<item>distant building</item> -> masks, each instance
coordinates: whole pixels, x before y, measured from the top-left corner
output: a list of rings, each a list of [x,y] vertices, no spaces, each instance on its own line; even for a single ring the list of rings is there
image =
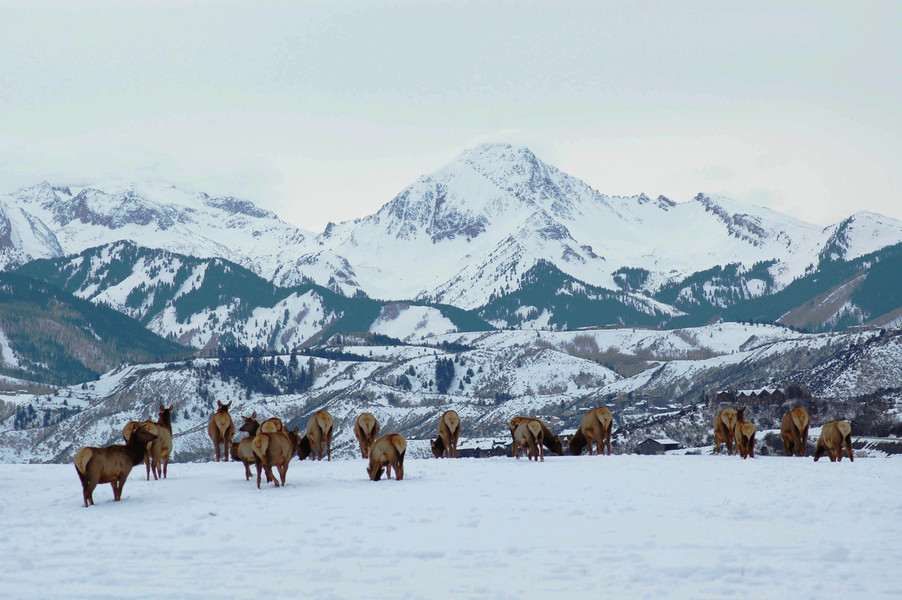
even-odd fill
[[[680,449],[681,445],[677,441],[667,438],[663,438],[655,439],[649,438],[637,445],[636,449],[636,453],[644,455],[661,455],[668,451]]]

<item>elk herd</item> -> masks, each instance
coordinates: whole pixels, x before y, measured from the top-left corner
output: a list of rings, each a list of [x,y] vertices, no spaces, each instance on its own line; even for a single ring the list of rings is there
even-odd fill
[[[259,421],[255,412],[243,417],[237,432],[247,434],[235,442],[235,426],[229,411],[232,403],[218,403],[208,422],[207,433],[213,445],[215,461],[235,461],[243,463],[246,481],[252,478],[251,464],[255,467],[257,489],[261,487],[262,476],[276,487],[284,486],[292,458],[330,461],[334,422],[327,410],[319,410],[311,416],[302,436],[297,428],[287,429],[280,418],[274,417]],[[104,447],[83,447],[75,454],[74,464],[82,485],[84,507],[93,505],[93,492],[98,484],[111,483],[115,501],[121,500],[123,487],[133,467],[144,461],[147,479],[166,479],[173,446],[171,418],[173,407],[160,404],[157,420],[129,421],[122,429],[123,444]],[[367,475],[374,482],[383,477],[403,480],[407,440],[397,432],[380,435],[380,426],[373,413],[365,412],[356,417],[353,428],[362,459],[368,460]],[[511,454],[518,459],[525,453],[529,461],[544,462],[545,449],[559,455],[564,455],[563,443],[540,418],[516,415],[508,422],[512,441]],[[745,408],[726,407],[716,411],[713,424],[715,454],[725,445],[729,455],[737,453],[744,459],[755,457],[756,426],[745,417]],[[585,450],[591,455],[611,454],[613,415],[608,407],[600,407],[587,411],[568,442],[569,454],[579,455]],[[826,454],[832,462],[841,461],[844,453],[853,460],[850,422],[841,420],[825,422],[815,447],[814,461]],[[805,408],[797,407],[785,414],[780,425],[785,456],[806,456],[810,416]],[[457,412],[448,409],[439,419],[436,438],[430,444],[435,458],[457,458],[462,423]]]

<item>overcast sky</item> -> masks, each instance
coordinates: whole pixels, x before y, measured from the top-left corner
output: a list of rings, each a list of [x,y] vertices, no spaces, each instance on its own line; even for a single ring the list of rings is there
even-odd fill
[[[681,201],[700,191],[725,194],[825,225],[863,208],[902,218],[902,2],[514,2],[293,2],[279,3],[171,2],[0,2],[0,185],[7,190],[42,180],[74,184],[106,179],[160,179],[212,192],[242,195],[309,229],[373,212],[418,175],[435,170],[465,148],[490,140],[526,144],[541,157],[609,194],[663,194]]]

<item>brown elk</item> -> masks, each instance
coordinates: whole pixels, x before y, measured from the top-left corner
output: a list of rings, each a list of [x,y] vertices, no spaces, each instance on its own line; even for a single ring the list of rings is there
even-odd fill
[[[607,447],[607,454],[611,455],[611,439],[613,416],[610,410],[606,407],[600,407],[589,411],[582,417],[578,431],[579,435],[574,435],[570,443],[571,454],[579,455],[585,445],[589,454],[593,454],[593,441],[596,449],[595,454],[603,455]]]
[[[457,447],[460,435],[460,419],[458,414],[453,410],[448,410],[441,415],[438,428],[438,438],[432,442],[432,447],[433,453],[436,458],[444,457],[455,458],[458,456]]]
[[[122,431],[122,436],[126,443],[128,443],[133,433],[140,428],[143,428],[156,436],[160,435],[156,423],[150,420],[143,421],[128,421]],[[148,442],[144,458],[144,462],[146,470],[146,479],[149,481],[152,471],[156,480],[157,477],[156,472],[152,470],[152,443]]]
[[[714,452],[719,454],[721,450],[721,444],[726,444],[729,456],[733,454],[733,445],[737,420],[737,411],[733,408],[723,408],[715,414],[714,423]]]
[[[373,481],[380,481],[384,470],[387,478],[391,480],[392,470],[394,470],[396,480],[403,480],[404,474],[404,461],[407,445],[405,438],[396,432],[379,437],[375,440],[369,451],[369,464],[367,470],[369,478]]]
[[[818,440],[816,444],[814,456],[814,461],[817,461],[823,454],[827,454],[831,462],[841,462],[844,446],[850,461],[854,461],[854,456],[851,437],[851,425],[849,421],[845,420],[838,420],[824,423]]]
[[[514,434],[514,452],[517,459],[519,459],[522,451],[525,450],[529,460],[544,461],[543,442],[543,431],[540,423],[536,420],[524,420],[519,423],[516,428]]]
[[[282,486],[285,485],[289,463],[297,450],[300,438],[297,429],[288,431],[280,431],[269,433],[259,433],[254,437],[252,446],[255,459],[258,490],[261,485],[261,471],[265,470],[268,482],[274,483],[276,487],[280,486],[280,482],[275,479],[271,468],[276,466]]]
[[[355,436],[358,441],[362,458],[367,459],[369,456],[369,450],[379,432],[379,424],[374,415],[369,412],[363,412],[355,419],[354,430]]]
[[[563,446],[559,437],[553,434],[546,424],[542,421],[534,417],[516,416],[511,419],[509,426],[510,432],[513,441],[516,428],[521,422],[533,420],[538,422],[542,428],[542,436],[544,447],[558,455],[563,455]],[[512,456],[514,450],[512,446]]]
[[[781,424],[781,434],[785,456],[805,456],[807,452],[807,444],[810,420],[808,411],[803,407],[795,407],[783,416]]]
[[[215,460],[219,463],[221,456],[224,461],[228,461],[230,450],[230,446],[234,436],[234,425],[229,412],[231,402],[224,404],[217,400],[217,410],[211,417],[208,424],[208,434],[214,446]]]
[[[157,429],[156,433],[158,437],[151,443],[150,450],[152,471],[155,479],[164,478],[168,478],[168,465],[173,447],[171,418],[173,406],[166,407],[161,403],[159,409],[159,415],[156,423]]]
[[[251,475],[250,465],[256,463],[256,457],[253,451],[253,444],[254,438],[260,429],[260,425],[256,418],[256,411],[250,416],[242,416],[243,423],[238,431],[248,433],[248,436],[236,442],[232,442],[231,447],[231,458],[235,461],[241,461],[245,467],[246,481],[251,479]]]
[[[331,443],[333,432],[333,420],[330,414],[325,410],[319,410],[308,420],[306,431],[300,440],[298,456],[302,461],[311,455],[316,460],[321,460],[325,455],[330,462],[331,460]]]
[[[143,461],[147,452],[147,447],[157,436],[146,427],[140,426],[130,433],[128,442],[124,445],[114,445],[107,447],[83,447],[75,455],[74,464],[82,485],[84,506],[88,507],[94,504],[93,492],[98,484],[111,483],[115,501],[120,501],[125,483],[133,467]]]
[[[749,457],[754,458],[754,452],[756,428],[753,422],[745,420],[745,407],[736,410],[737,420],[734,433],[737,451],[744,460]]]

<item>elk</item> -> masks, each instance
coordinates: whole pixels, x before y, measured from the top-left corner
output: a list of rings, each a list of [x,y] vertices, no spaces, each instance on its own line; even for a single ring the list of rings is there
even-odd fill
[[[157,429],[156,433],[158,437],[150,444],[150,450],[152,469],[155,479],[164,478],[168,478],[168,464],[173,447],[171,418],[173,406],[166,407],[161,403],[159,409],[159,415],[156,423]]]
[[[516,428],[514,434],[514,450],[516,458],[519,459],[522,451],[525,450],[529,460],[544,461],[543,442],[543,432],[541,423],[536,420],[524,420],[519,423]]]
[[[285,485],[289,463],[297,450],[300,438],[297,429],[286,431],[280,431],[269,433],[258,433],[253,439],[252,447],[255,458],[258,490],[261,485],[261,471],[265,470],[268,482],[272,482],[277,487],[281,486],[275,478],[272,472],[273,465],[277,468],[281,485]]]
[[[725,442],[729,456],[733,454],[733,445],[737,420],[737,411],[733,408],[723,408],[715,414],[714,423],[714,453],[719,454],[721,450],[721,445]]]
[[[330,414],[325,410],[319,410],[308,420],[306,431],[300,442],[298,456],[302,461],[312,454],[315,460],[322,460],[324,454],[330,462],[331,460],[331,442],[333,431],[333,420]]]
[[[838,420],[824,423],[822,427],[821,433],[815,447],[814,460],[816,463],[823,454],[827,454],[831,462],[841,462],[842,458],[843,447],[845,447],[846,452],[850,461],[854,461],[854,456],[851,437],[851,425],[849,421],[845,420]]]
[[[253,451],[253,441],[260,428],[260,424],[256,419],[256,411],[250,416],[242,416],[243,423],[238,431],[248,433],[248,436],[236,442],[232,442],[231,447],[231,458],[235,461],[241,461],[245,467],[246,481],[251,479],[251,475],[250,465],[256,463],[256,457]]]
[[[810,419],[808,411],[803,407],[795,407],[783,416],[781,424],[781,434],[785,456],[805,456],[807,452],[807,444]]]
[[[374,415],[369,412],[363,412],[355,419],[354,430],[355,436],[358,441],[362,458],[367,459],[369,456],[369,450],[379,432],[379,424]]]
[[[146,426],[139,426],[130,433],[129,439],[125,445],[114,445],[107,447],[83,447],[75,455],[74,464],[82,485],[84,506],[88,507],[94,505],[93,492],[98,484],[110,483],[113,489],[114,501],[120,502],[124,485],[133,467],[145,460],[148,445],[157,438]]]
[[[143,421],[128,421],[123,428],[122,433],[123,438],[127,444],[133,433],[140,428],[144,428],[155,436],[159,435],[158,427],[153,421],[149,420]],[[150,480],[152,469],[152,450],[151,443],[148,442],[143,461],[146,469],[146,479]],[[155,479],[157,478],[156,472],[153,470]]]
[[[516,427],[523,421],[533,420],[538,422],[542,428],[543,443],[545,448],[558,455],[563,455],[563,446],[559,437],[553,434],[546,424],[542,421],[534,417],[516,416],[511,419],[509,426],[510,432],[513,440]],[[512,448],[512,456],[513,454],[513,446]]]
[[[438,438],[432,442],[432,450],[436,458],[445,457],[454,458],[458,457],[457,446],[460,435],[460,419],[457,413],[452,410],[448,410],[441,415],[438,428]]]
[[[375,440],[369,451],[369,464],[367,470],[369,478],[373,481],[380,481],[384,470],[387,478],[391,479],[392,470],[394,470],[396,480],[403,480],[404,474],[404,461],[407,445],[405,438],[397,433],[390,433]]]
[[[738,452],[742,459],[754,458],[754,451],[756,428],[753,422],[745,420],[745,407],[736,410],[737,422],[734,431],[736,446]]]
[[[570,443],[571,454],[577,455],[581,453],[583,447],[587,447],[589,455],[593,454],[593,442],[594,442],[597,455],[604,455],[606,446],[608,455],[611,455],[611,437],[613,418],[611,411],[606,407],[600,407],[589,411],[582,417],[578,431],[579,435],[574,435]]]
[[[216,462],[220,462],[221,454],[220,449],[222,446],[222,460],[228,461],[230,449],[230,445],[234,436],[234,425],[229,412],[232,402],[224,404],[217,400],[217,410],[211,417],[208,424],[208,434],[214,446],[215,458]]]

